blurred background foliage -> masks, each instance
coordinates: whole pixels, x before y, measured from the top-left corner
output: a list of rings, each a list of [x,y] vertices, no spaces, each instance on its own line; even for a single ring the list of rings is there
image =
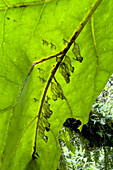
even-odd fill
[[[63,127],[59,133],[59,141],[60,147],[62,151],[62,154],[60,158],[59,165],[58,169],[61,170],[67,169],[80,170],[112,170],[113,168],[113,74],[108,81],[105,87],[92,106],[89,118],[89,122],[83,126],[82,131],[78,130],[78,127],[80,127],[81,123],[80,121],[73,118],[70,118],[65,121]]]

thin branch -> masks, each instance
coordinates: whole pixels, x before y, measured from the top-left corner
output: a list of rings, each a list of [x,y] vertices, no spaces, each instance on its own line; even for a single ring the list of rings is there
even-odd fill
[[[55,0],[46,0],[48,1],[42,0],[41,2],[41,0],[37,2],[32,2],[20,4],[13,5],[9,5],[6,0],[3,0],[6,5],[6,7],[2,7],[1,6],[0,11],[7,9],[18,8],[32,6],[36,6],[41,4],[48,3],[53,1]]]
[[[40,60],[33,63],[34,67],[35,66],[38,64],[53,58],[63,54],[64,52],[64,50],[60,51],[57,53],[48,57],[40,59]]]
[[[36,128],[35,138],[33,150],[32,159],[35,159],[36,149],[37,134],[39,125],[39,122],[42,110],[43,105],[47,91],[52,80],[53,77],[54,79],[54,76],[58,68],[64,57],[70,48],[71,46],[77,38],[80,33],[88,21],[99,5],[102,1],[103,0],[96,0],[96,1],[89,11],[87,15],[80,24],[79,26],[72,37],[67,45],[62,52],[63,53],[61,57],[60,56],[60,60],[53,69],[50,76],[44,91],[43,96],[41,102],[41,103],[38,114],[38,118]],[[39,64],[39,60],[38,62],[35,62],[34,65]],[[46,60],[41,59],[44,61]],[[57,57],[57,54],[56,55]]]
[[[35,157],[36,151],[36,147],[37,135],[39,124],[39,122],[42,110],[43,105],[47,91],[52,79],[54,76],[59,66],[65,55],[64,53],[61,57],[61,59],[56,65],[53,69],[51,73],[50,77],[48,81],[45,89],[44,92],[41,102],[40,108],[38,114],[38,118],[36,128],[35,139],[34,146],[34,150],[32,156],[33,160]]]

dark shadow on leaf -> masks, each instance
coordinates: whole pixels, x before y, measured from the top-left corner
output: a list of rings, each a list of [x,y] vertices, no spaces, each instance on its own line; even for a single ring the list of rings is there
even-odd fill
[[[40,169],[36,160],[37,159],[32,160],[34,159],[31,159],[26,166],[25,170],[40,170]]]

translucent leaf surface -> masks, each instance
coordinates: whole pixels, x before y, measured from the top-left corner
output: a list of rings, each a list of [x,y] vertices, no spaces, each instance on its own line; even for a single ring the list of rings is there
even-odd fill
[[[38,130],[36,149],[38,155],[38,159],[32,160],[32,156],[35,138],[35,134],[37,121],[36,117],[38,114],[44,90],[52,70],[56,62],[56,57],[52,58],[33,67],[32,65],[34,62],[46,57],[53,55],[64,49],[75,31],[86,16],[95,0],[84,0],[80,1],[76,0],[47,0],[43,1],[21,0],[16,1],[12,0],[1,0],[0,4],[0,82],[0,155],[1,159],[0,166],[3,170],[9,169],[10,170],[39,169],[44,170],[56,169],[57,167],[60,156],[60,149],[58,141],[59,130],[67,118],[72,117],[81,120],[83,124],[87,122],[92,104],[102,90],[113,70],[113,34],[112,27],[113,19],[112,14],[113,8],[113,4],[112,0],[103,0],[91,18],[88,18],[88,22],[75,41],[79,46],[80,51],[78,54],[83,57],[83,61],[81,63],[77,61],[75,55],[72,50],[75,44],[71,46],[66,55],[71,59],[71,68],[74,67],[74,72],[70,72],[70,82],[67,84],[61,73],[57,70],[54,81],[57,81],[62,89],[63,93],[63,100],[59,96],[56,101],[52,99],[52,95],[51,87],[48,88],[46,96],[48,99],[49,106],[52,113],[47,119],[47,122],[42,126],[46,128],[45,124],[50,124],[50,129],[44,131],[44,133],[42,137]],[[48,138],[47,143],[41,138],[46,136]]]

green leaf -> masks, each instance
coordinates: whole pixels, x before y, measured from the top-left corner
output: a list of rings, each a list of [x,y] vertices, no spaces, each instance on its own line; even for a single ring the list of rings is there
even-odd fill
[[[0,4],[0,73],[0,154],[1,160],[0,165],[1,169],[17,170],[32,169],[57,169],[58,163],[60,156],[60,149],[58,140],[59,134],[59,130],[67,118],[72,117],[81,120],[83,124],[87,122],[92,104],[104,87],[109,77],[113,71],[112,62],[113,64],[113,34],[112,27],[113,19],[112,14],[113,8],[113,4],[112,0],[103,0],[98,8],[98,3],[102,0],[97,0],[96,8],[92,10],[93,17],[86,17],[89,9],[90,11],[94,0],[81,1],[75,0],[45,0],[40,1],[24,0],[19,1],[9,0],[1,0]],[[36,135],[37,118],[39,111],[44,90],[48,81],[50,75],[56,62],[56,58],[51,57],[47,62],[45,58],[58,53],[62,54],[62,51],[69,43],[64,44],[63,40],[70,42],[74,32],[78,33],[77,35],[76,44],[78,44],[80,49],[80,53],[83,58],[82,63],[76,61],[72,50],[74,45],[71,46],[66,55],[70,58],[72,67],[74,67],[74,71],[73,73],[69,70],[71,74],[69,83],[66,83],[63,77],[58,70],[56,71],[55,78],[62,88],[64,99],[58,98],[55,102],[52,98],[52,92],[50,87],[48,87],[46,97],[49,97],[48,103],[51,105],[49,107],[52,112],[51,116],[46,120],[50,125],[50,130],[48,131],[44,130],[43,135],[48,137],[47,143],[40,137],[39,128],[37,133],[36,145],[37,159],[32,160],[33,149]],[[32,64],[40,60],[43,61],[39,64]],[[75,29],[79,30],[79,34]],[[40,117],[43,117],[42,112]],[[87,23],[85,27],[82,27]]]

